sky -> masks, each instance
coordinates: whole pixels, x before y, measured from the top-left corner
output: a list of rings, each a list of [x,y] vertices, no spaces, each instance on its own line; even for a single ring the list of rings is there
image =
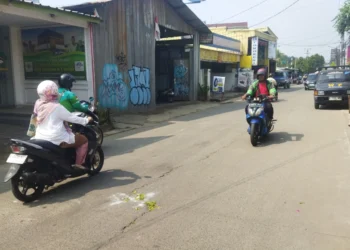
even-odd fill
[[[307,49],[309,49],[309,55],[318,53],[324,56],[327,63],[330,59],[330,53],[331,47],[339,46],[340,42],[340,37],[335,30],[333,20],[338,13],[339,9],[346,0],[299,0],[295,5],[273,18],[255,27],[269,27],[278,37],[278,49],[289,56],[302,57],[306,56]],[[264,0],[249,0],[245,1],[239,0],[207,0],[199,4],[192,4],[188,5],[196,15],[208,24],[213,23],[219,23],[225,20],[224,23],[235,22],[248,22],[248,26],[252,26],[265,20],[281,11],[297,0],[267,0],[259,6],[233,18],[226,20],[225,19],[229,18],[262,2]]]
[[[308,48],[310,55],[318,53],[324,56],[327,62],[330,60],[330,49],[340,45],[340,38],[333,26],[334,24],[333,20],[338,13],[339,7],[343,4],[345,0],[299,0],[296,4],[280,14],[261,24],[255,27],[264,27],[268,26],[278,37],[278,48],[287,55],[296,57],[305,56]],[[212,23],[227,22],[248,22],[248,26],[252,26],[265,20],[281,11],[297,0],[267,0],[259,6],[233,18],[228,18],[260,3],[265,0],[206,0],[198,4],[190,4],[188,5],[197,16],[208,24]],[[94,0],[61,0],[58,5],[71,5]],[[41,4],[56,7],[58,2],[55,0],[40,0]]]

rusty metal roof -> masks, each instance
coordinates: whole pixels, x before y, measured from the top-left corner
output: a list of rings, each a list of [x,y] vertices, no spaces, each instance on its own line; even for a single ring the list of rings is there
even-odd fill
[[[19,2],[25,4],[37,6],[37,7],[51,9],[61,11],[67,13],[71,13],[76,15],[88,17],[93,18],[99,20],[101,20],[102,19],[93,15],[88,14],[76,11],[68,9],[64,7],[53,7],[46,5],[38,4],[33,2],[21,0],[16,0],[14,1]]]
[[[210,29],[207,26],[186,4],[184,4],[182,0],[166,0],[170,6],[172,6],[177,13],[178,13],[180,17],[182,17],[184,21],[193,27],[198,31],[202,33],[212,33]]]
[[[203,21],[185,4],[184,4],[182,0],[163,0],[165,1],[169,4],[182,19],[196,30],[200,32],[201,33],[212,33],[211,31]],[[83,3],[75,5],[66,6],[64,7],[70,9],[68,8],[84,7],[96,5],[108,2],[110,2],[113,0],[99,0],[93,1],[95,0],[92,1]]]

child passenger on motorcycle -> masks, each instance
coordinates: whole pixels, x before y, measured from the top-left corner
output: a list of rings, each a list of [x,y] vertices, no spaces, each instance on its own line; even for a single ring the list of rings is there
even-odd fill
[[[72,114],[58,102],[59,95],[58,88],[55,82],[47,80],[40,83],[37,88],[37,92],[40,98],[35,102],[34,114],[36,114],[37,124],[35,135],[32,139],[49,141],[54,144],[63,148],[76,148],[76,164],[71,167],[76,167],[84,170],[84,164],[88,148],[88,139],[83,135],[79,134],[75,134],[65,126],[65,122],[69,122],[78,124],[85,125],[92,121],[92,117],[82,118]]]
[[[243,95],[242,98],[244,100],[249,96],[253,97],[257,97],[260,95],[268,96],[271,99],[273,99],[276,93],[276,90],[273,83],[267,80],[267,72],[265,68],[262,68],[258,70],[257,74],[258,80],[255,81],[249,88],[246,94]],[[271,102],[266,102],[265,105],[265,112],[272,121],[273,118],[274,111]],[[245,109],[246,114],[247,112],[248,104]]]

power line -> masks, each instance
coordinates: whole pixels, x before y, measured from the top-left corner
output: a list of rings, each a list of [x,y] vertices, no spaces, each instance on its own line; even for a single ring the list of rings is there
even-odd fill
[[[309,38],[301,40],[298,40],[294,42],[289,42],[288,44],[292,45],[293,44],[305,41],[311,40],[322,37],[327,36],[329,36],[329,32],[326,33],[328,34],[324,34],[322,35],[316,36]],[[282,40],[290,40],[288,39],[279,39],[279,41]],[[334,38],[336,37],[332,38],[332,40],[336,39]]]
[[[284,44],[278,43],[283,46],[299,47],[320,47],[327,46],[335,44],[339,44],[339,42],[335,42],[331,44],[327,43],[328,44],[311,45],[298,45],[288,44]]]
[[[256,7],[257,7],[262,4],[268,1],[269,0],[264,0],[255,5],[234,15],[219,22],[220,23],[224,22],[225,21],[233,18],[246,12]]]
[[[292,4],[288,6],[284,9],[272,16],[254,25],[253,25],[249,27],[253,27],[261,24],[262,23],[263,23],[277,16],[287,10],[301,0],[296,0],[296,1],[292,3]]]

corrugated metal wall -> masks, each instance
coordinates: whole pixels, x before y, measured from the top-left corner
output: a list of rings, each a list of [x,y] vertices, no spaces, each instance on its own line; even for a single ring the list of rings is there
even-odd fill
[[[168,28],[190,34],[194,34],[193,28],[183,21],[170,6],[163,0],[114,0],[114,1],[96,6],[97,11],[103,20],[102,23],[93,27],[94,52],[95,58],[94,57],[97,96],[99,101],[103,106],[113,108],[119,111],[142,112],[155,108],[155,52],[154,21],[155,17],[158,17],[159,24]]]

